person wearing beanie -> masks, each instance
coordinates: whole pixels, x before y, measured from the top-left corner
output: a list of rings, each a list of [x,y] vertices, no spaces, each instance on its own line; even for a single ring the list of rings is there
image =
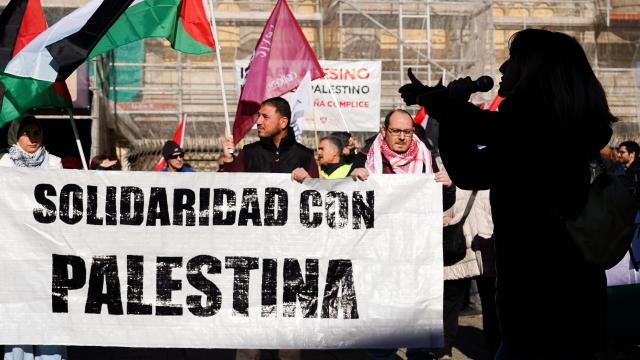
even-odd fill
[[[167,165],[163,168],[162,172],[195,172],[195,170],[189,167],[184,165],[184,156],[185,152],[177,143],[171,140],[165,141],[162,151],[162,155],[165,160]]]

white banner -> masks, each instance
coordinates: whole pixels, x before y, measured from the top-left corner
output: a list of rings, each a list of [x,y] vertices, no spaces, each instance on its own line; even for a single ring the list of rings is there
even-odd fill
[[[107,172],[61,170],[3,169],[0,173],[1,192],[0,293],[0,343],[160,347],[227,348],[345,348],[429,347],[442,345],[442,293],[443,289],[441,188],[430,175],[377,175],[364,182],[351,180],[292,182],[289,174],[270,174]]]
[[[345,127],[330,91],[334,92],[350,131],[359,131],[378,132],[380,124],[381,70],[381,61],[338,61],[320,60],[319,64],[323,67],[327,80],[319,79],[312,81],[313,94],[312,99],[313,110],[305,112],[304,120],[300,123],[303,130],[314,131],[314,115],[315,117],[315,128],[319,131],[346,131]],[[249,60],[236,60],[236,82],[240,92],[240,86],[243,82]],[[290,102],[294,92],[283,95]]]

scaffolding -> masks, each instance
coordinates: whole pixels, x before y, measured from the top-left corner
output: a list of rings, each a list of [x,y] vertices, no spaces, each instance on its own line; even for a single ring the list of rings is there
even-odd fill
[[[289,0],[290,5],[318,58],[347,60],[382,59],[381,119],[388,110],[404,106],[397,92],[398,87],[407,81],[406,74],[409,67],[426,83],[432,85],[441,80],[447,82],[459,76],[477,77],[486,74],[499,79],[498,66],[508,58],[509,37],[517,31],[531,26],[565,32],[576,37],[583,46],[608,95],[612,112],[621,119],[615,130],[614,143],[624,138],[638,139],[640,134],[640,6],[633,0],[379,0]],[[189,113],[186,138],[187,160],[200,169],[214,171],[224,126],[221,90],[213,55],[191,56],[174,52],[163,39],[146,39],[133,50],[121,49],[101,57],[93,65],[93,87],[95,94],[94,118],[110,136],[101,136],[91,152],[104,152],[114,146],[124,151],[132,169],[148,169],[156,162],[163,141],[172,136],[181,113]],[[239,94],[235,73],[235,61],[248,58],[276,1],[219,0],[215,2],[215,16],[218,28],[224,79],[232,120]],[[472,99],[476,103],[489,101],[496,93],[476,93]],[[356,134],[362,138],[372,134]],[[306,144],[313,146],[310,136]],[[134,55],[126,57],[126,50]]]

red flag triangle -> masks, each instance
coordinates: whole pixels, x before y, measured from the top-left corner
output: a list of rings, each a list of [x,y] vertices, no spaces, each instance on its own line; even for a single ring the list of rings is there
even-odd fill
[[[25,11],[15,43],[14,48],[12,53],[12,57],[22,50],[25,46],[41,33],[45,31],[48,27],[40,0],[28,0]],[[71,105],[72,99],[65,81],[58,81],[53,83],[50,90],[62,100]]]
[[[24,15],[22,19],[12,54],[13,57],[38,35],[47,29],[47,24],[40,1],[41,0],[29,0],[27,3]]]

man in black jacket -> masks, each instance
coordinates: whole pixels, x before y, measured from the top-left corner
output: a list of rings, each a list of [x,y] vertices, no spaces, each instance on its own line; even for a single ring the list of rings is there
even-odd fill
[[[637,158],[640,153],[640,146],[635,141],[624,141],[619,146],[618,152],[620,157],[621,162],[624,167],[624,176],[626,180],[626,184],[630,187],[633,194],[636,199],[640,199],[640,160]]]
[[[289,125],[291,114],[290,106],[286,100],[280,97],[274,97],[262,102],[258,114],[257,126],[259,141],[245,146],[234,158],[233,154],[234,144],[232,137],[227,137],[223,144],[223,163],[218,171],[225,172],[253,172],[276,173],[291,173],[292,179],[301,182],[307,178],[319,178],[319,173],[313,150],[307,148],[296,141],[293,129]],[[239,358],[245,356],[255,356],[267,358],[278,358],[278,350],[240,350],[243,354],[235,356]],[[280,355],[281,359],[288,356],[298,357],[298,350],[280,350],[285,353]]]
[[[396,109],[387,114],[379,134],[371,141],[367,141],[367,145],[356,157],[351,175],[361,180],[367,180],[371,174],[434,173],[435,181],[443,184],[443,210],[447,210],[455,203],[456,189],[445,171],[439,169],[435,160],[431,158],[431,153],[416,133],[413,118],[406,110]],[[395,358],[396,349],[378,349],[369,351],[370,357],[374,359],[388,359]],[[408,348],[407,353],[407,359],[430,359],[429,349],[416,349]],[[414,150],[414,156],[409,156],[411,148],[419,147],[423,150]],[[412,167],[407,163],[410,158],[418,165]],[[372,158],[379,157],[379,164],[373,164]],[[375,148],[377,141],[379,150]]]
[[[239,153],[237,157],[233,156],[234,143],[232,137],[227,137],[223,144],[223,163],[219,171],[228,172],[254,172],[277,173],[291,173],[294,180],[301,181],[307,178],[318,178],[318,166],[315,160],[313,151],[296,142],[294,133],[289,124],[291,112],[288,102],[279,96],[262,102],[258,115],[257,125],[259,141],[245,146]]]

